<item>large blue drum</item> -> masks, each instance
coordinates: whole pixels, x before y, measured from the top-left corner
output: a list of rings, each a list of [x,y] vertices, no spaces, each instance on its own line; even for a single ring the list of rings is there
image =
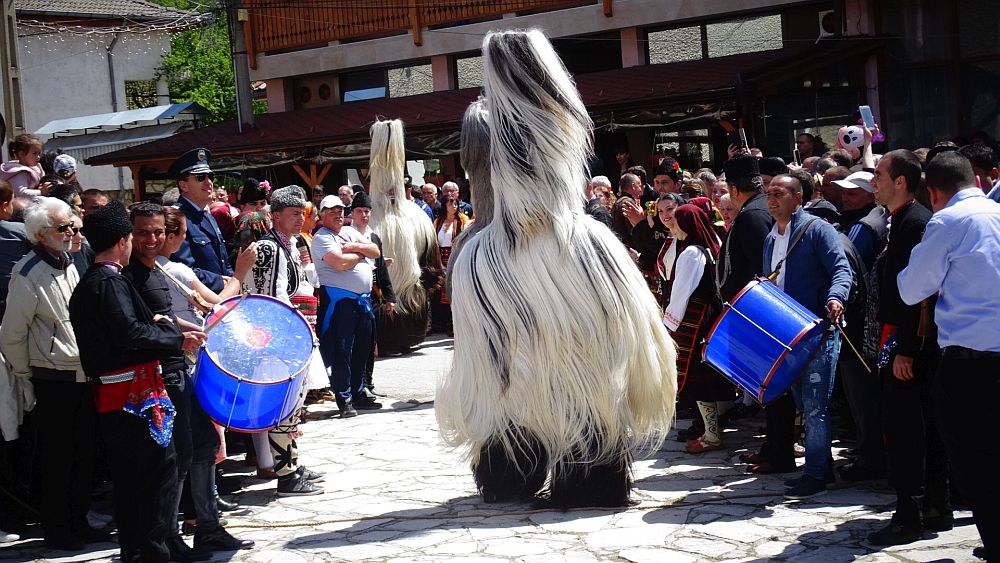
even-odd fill
[[[313,348],[313,334],[305,318],[289,305],[268,296],[249,295],[241,303],[239,296],[222,301],[205,319],[206,327],[231,307],[232,308],[211,331],[198,359],[194,374],[195,394],[204,411],[220,425],[240,432],[256,432],[269,430],[288,417],[297,408]]]
[[[731,303],[725,305],[724,311],[708,335],[703,355],[706,362],[734,383],[754,396],[762,403],[767,403],[782,395],[809,364],[822,339],[825,326],[820,319],[791,298],[767,279],[762,278],[751,282],[738,293]]]

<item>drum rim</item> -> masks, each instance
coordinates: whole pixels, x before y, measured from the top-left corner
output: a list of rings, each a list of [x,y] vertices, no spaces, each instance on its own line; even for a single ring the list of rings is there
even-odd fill
[[[293,380],[307,370],[309,366],[308,361],[302,369],[292,374],[286,379],[268,382],[258,382],[243,378],[236,375],[224,368],[216,362],[212,361],[213,365],[229,377],[238,381],[250,384],[263,386],[268,385],[283,384]],[[315,335],[308,320],[294,307],[288,303],[274,297],[263,294],[252,294],[247,294],[247,298],[260,298],[277,302],[296,314],[307,327],[309,334]],[[208,325],[209,320],[215,313],[217,308],[233,300],[238,300],[242,298],[243,294],[238,294],[217,303],[216,305],[203,320],[203,328]],[[204,355],[208,356],[208,350],[203,346],[201,349]],[[315,348],[314,344],[311,348]]]

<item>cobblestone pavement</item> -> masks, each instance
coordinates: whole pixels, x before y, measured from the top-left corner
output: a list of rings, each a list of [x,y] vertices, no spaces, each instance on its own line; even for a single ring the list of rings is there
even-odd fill
[[[276,498],[274,483],[247,477],[245,490],[236,497],[251,513],[228,518],[232,534],[257,541],[255,550],[216,554],[215,560],[287,563],[340,560],[485,562],[490,561],[620,561],[645,562],[726,561],[976,561],[970,553],[980,543],[969,512],[956,513],[958,526],[953,531],[926,535],[922,542],[875,551],[863,538],[890,518],[894,498],[884,482],[848,487],[841,483],[825,495],[798,502],[782,499],[784,476],[749,476],[733,461],[748,448],[762,421],[749,424],[755,428],[725,433],[727,450],[691,456],[673,439],[635,462],[635,507],[627,510],[585,510],[565,512],[537,510],[526,504],[485,505],[477,495],[466,463],[439,442],[432,404],[435,379],[449,364],[452,340],[431,338],[412,356],[379,360],[375,377],[378,390],[389,395],[382,410],[343,420],[332,417],[335,407],[322,405],[310,408],[330,417],[306,423],[300,445],[302,460],[309,468],[327,473],[322,497]],[[75,554],[42,550],[38,538],[0,549],[0,560],[109,561],[117,553],[113,544],[91,546],[91,551]],[[228,462],[249,476],[250,469]]]

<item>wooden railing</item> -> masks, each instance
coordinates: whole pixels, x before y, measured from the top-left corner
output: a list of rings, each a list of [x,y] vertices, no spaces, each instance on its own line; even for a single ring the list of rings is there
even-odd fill
[[[423,27],[449,25],[469,20],[489,19],[513,12],[555,10],[573,6],[602,3],[606,16],[611,16],[611,0],[242,0],[242,7],[248,16],[245,32],[252,66],[257,53],[289,51],[318,46],[334,41],[383,36],[410,31],[416,45],[422,44],[421,31]]]

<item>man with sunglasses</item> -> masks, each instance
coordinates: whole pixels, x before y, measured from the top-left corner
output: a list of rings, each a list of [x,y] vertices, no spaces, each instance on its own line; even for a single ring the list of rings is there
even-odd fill
[[[184,213],[187,221],[187,230],[186,239],[178,251],[171,256],[172,260],[186,264],[193,269],[200,282],[215,292],[221,291],[225,282],[224,277],[232,276],[232,268],[228,262],[225,241],[218,224],[209,211],[214,195],[213,173],[209,166],[210,150],[198,148],[183,154],[171,165],[168,172],[176,181],[181,194],[177,207]]]
[[[80,275],[69,253],[72,239],[77,230],[72,221],[72,211],[66,203],[54,198],[42,197],[25,211],[25,230],[33,249],[14,265],[10,281],[8,304],[0,327],[0,345],[14,375],[32,389],[37,401],[33,414],[40,446],[38,467],[42,484],[41,512],[45,545],[52,549],[81,550],[85,543],[109,540],[108,536],[91,528],[85,518],[89,509],[93,477],[97,415],[87,380],[82,368],[74,330],[69,321],[68,303],[80,279]]]

